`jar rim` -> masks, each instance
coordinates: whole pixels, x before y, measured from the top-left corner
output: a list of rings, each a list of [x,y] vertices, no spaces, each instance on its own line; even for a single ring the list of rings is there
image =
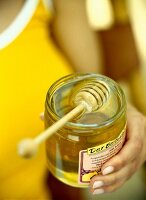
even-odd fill
[[[88,128],[93,129],[97,129],[105,127],[105,128],[111,125],[120,118],[122,114],[126,111],[126,101],[124,93],[120,86],[119,86],[117,82],[116,82],[110,78],[104,75],[99,74],[95,73],[72,73],[74,74],[70,74],[63,77],[54,82],[48,90],[46,98],[46,105],[47,115],[48,113],[51,117],[52,121],[56,122],[57,121],[60,119],[61,119],[54,111],[51,105],[51,98],[56,90],[60,87],[67,84],[68,83],[74,78],[78,79],[76,78],[83,76],[83,80],[85,76],[87,79],[88,77],[95,78],[105,79],[112,82],[115,85],[119,92],[122,100],[121,102],[122,102],[120,107],[119,112],[114,115],[109,119],[104,121],[99,124],[94,123],[92,124],[86,124],[74,122],[67,122],[64,127],[68,128],[79,129],[86,129]],[[81,77],[80,80],[82,80]]]

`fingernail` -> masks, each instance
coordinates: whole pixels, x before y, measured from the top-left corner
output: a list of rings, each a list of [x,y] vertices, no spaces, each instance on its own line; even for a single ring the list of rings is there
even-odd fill
[[[98,188],[104,185],[103,181],[95,181],[93,185],[93,189]]]
[[[94,189],[93,195],[97,194],[101,194],[105,192],[104,191],[103,189],[96,189],[95,191]]]
[[[106,175],[112,173],[114,171],[114,167],[112,166],[108,166],[110,167],[106,167],[102,172],[103,175]]]

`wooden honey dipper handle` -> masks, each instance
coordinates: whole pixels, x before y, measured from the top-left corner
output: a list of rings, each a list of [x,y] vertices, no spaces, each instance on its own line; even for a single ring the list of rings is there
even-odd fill
[[[48,138],[54,133],[62,127],[69,121],[76,116],[85,109],[87,105],[83,102],[76,107],[67,114],[60,119],[60,120],[56,122],[50,127],[41,133],[36,138],[32,139],[28,138],[29,139],[25,139],[19,143],[18,148],[18,154],[23,157],[28,158],[29,158],[35,155],[37,151],[39,144],[40,144],[46,140]]]
[[[71,111],[60,119],[60,120],[56,122],[50,127],[44,131],[39,135],[36,138],[32,139],[30,138],[26,139],[19,143],[18,148],[18,154],[23,157],[28,158],[29,158],[35,155],[37,151],[39,145],[52,135],[54,133],[62,127],[69,121],[73,118],[77,116],[78,114],[84,110],[88,111],[86,112],[91,112],[96,110],[100,108],[107,99],[108,95],[108,91],[107,89],[103,84],[95,83],[94,85],[84,86],[75,96],[73,100],[74,100],[74,104],[76,107]]]

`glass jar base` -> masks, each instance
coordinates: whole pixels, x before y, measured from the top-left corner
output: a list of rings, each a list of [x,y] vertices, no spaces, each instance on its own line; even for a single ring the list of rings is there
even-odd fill
[[[88,186],[87,184],[85,185],[82,184],[82,185],[78,183],[78,174],[76,173],[63,171],[63,170],[58,169],[51,164],[52,163],[47,163],[48,167],[49,170],[52,175],[59,180],[65,184],[70,186],[72,187],[83,188],[87,188]]]

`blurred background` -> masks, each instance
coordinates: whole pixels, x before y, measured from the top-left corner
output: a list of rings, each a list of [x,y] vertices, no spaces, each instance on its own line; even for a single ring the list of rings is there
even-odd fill
[[[87,71],[103,73],[120,82],[130,96],[129,97],[137,106],[141,111],[146,112],[145,98],[145,94],[141,89],[141,87],[145,86],[144,80],[146,55],[145,50],[146,39],[145,35],[146,27],[145,23],[146,7],[144,0],[137,1],[135,0],[104,0],[102,1],[98,0],[84,1],[82,0],[78,1],[54,0],[54,10],[57,14],[54,18],[52,25],[53,33],[55,40],[70,62],[73,67],[78,71]],[[136,98],[139,96],[143,96],[143,98]]]
[[[44,109],[45,96],[50,85],[59,78],[73,72],[92,72],[105,74],[118,82],[124,90],[128,101],[132,103],[144,114],[146,114],[146,0],[51,0],[0,0],[0,61],[1,71],[0,75],[1,107],[1,122],[0,131],[1,135],[0,146],[0,199],[69,199],[79,199],[83,200],[90,199],[127,200],[131,199],[136,200],[142,200],[146,199],[146,170],[144,166],[119,190],[111,194],[93,197],[88,190],[80,190],[71,188],[62,184],[49,175],[46,165],[44,147],[40,150],[38,157],[30,161],[25,161],[18,157],[17,152],[17,143],[24,137],[37,135],[43,128],[43,122],[39,119],[39,115]]]

